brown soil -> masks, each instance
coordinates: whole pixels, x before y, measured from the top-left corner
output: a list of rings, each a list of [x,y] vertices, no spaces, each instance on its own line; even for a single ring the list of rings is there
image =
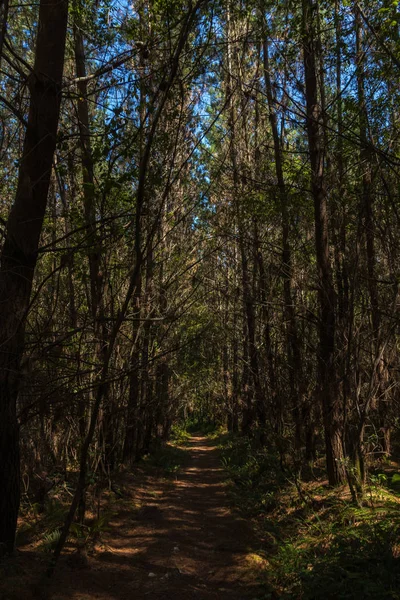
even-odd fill
[[[125,502],[124,507],[111,520],[108,533],[102,533],[102,542],[95,554],[82,563],[64,557],[45,596],[42,591],[36,593],[30,584],[19,597],[17,589],[5,596],[0,593],[1,600],[11,600],[46,597],[55,600],[172,600],[189,599],[214,600],[218,599],[241,600],[256,598],[259,592],[256,569],[261,567],[252,550],[255,541],[250,524],[230,510],[226,486],[226,477],[219,465],[218,452],[206,438],[196,434],[191,440],[186,451],[188,456],[186,465],[174,480],[167,481],[159,477],[127,475],[123,482],[124,493],[132,496],[132,503]],[[141,505],[139,510],[134,509],[135,503]]]

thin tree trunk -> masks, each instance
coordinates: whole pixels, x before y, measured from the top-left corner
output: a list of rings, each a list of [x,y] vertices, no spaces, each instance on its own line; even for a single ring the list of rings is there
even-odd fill
[[[282,222],[282,270],[284,282],[284,303],[287,326],[286,330],[288,353],[288,376],[290,388],[291,403],[293,407],[295,426],[295,445],[298,449],[301,445],[302,430],[299,381],[302,375],[301,356],[292,293],[293,270],[292,265],[292,254],[290,244],[290,228],[288,198],[283,171],[283,159],[277,123],[277,119],[271,81],[269,61],[269,45],[266,32],[264,32],[263,56],[264,62],[264,76],[269,112],[269,118],[272,134],[274,147],[275,169],[278,185]]]
[[[129,393],[127,411],[127,417],[123,453],[123,461],[127,464],[132,465],[136,458],[138,442],[138,432],[140,397],[141,384],[140,379],[140,346],[139,341],[141,308],[142,298],[142,276],[140,276],[133,300],[133,306],[134,313],[137,317],[137,321],[133,323],[132,333],[133,345],[130,357]],[[139,164],[142,160],[145,146],[146,108],[147,95],[145,83],[146,73],[145,69],[146,63],[143,48],[139,57],[139,71],[138,76],[140,81],[139,86],[139,116],[140,120],[139,131]],[[145,21],[145,2],[141,2],[138,8],[141,36],[142,40],[148,39],[149,35],[147,24]],[[140,256],[134,256],[137,262]]]
[[[103,288],[101,262],[101,243],[97,231],[94,162],[90,134],[90,123],[87,82],[85,78],[87,74],[83,34],[80,22],[74,22],[74,48],[76,72],[78,80],[77,86],[79,94],[77,107],[83,186],[83,199],[85,223],[87,230],[87,237],[90,289],[89,303],[93,321],[94,335],[94,351],[95,363],[102,364],[105,358],[105,351],[107,344],[107,331],[104,323]],[[105,402],[106,407],[100,418],[101,424],[100,428],[101,438],[100,444],[103,456],[103,467],[106,472],[109,458],[107,435],[110,427],[109,408]],[[85,493],[83,493],[80,500],[79,511],[79,520],[83,522],[86,508]],[[92,388],[87,403],[92,407],[94,400]],[[78,2],[77,9],[81,8]]]
[[[86,64],[84,48],[84,41],[79,23],[74,23],[74,46],[76,73],[79,80],[77,85],[79,94],[77,106],[78,121],[83,183],[83,193],[85,222],[88,233],[88,255],[90,278],[90,287],[91,291],[90,298],[91,310],[94,323],[97,323],[98,312],[102,294],[102,287],[100,261],[100,244],[96,228],[96,220],[94,163],[90,135],[90,122],[88,101],[87,97]]]
[[[129,389],[126,426],[123,451],[123,461],[131,466],[135,459],[138,433],[138,414],[140,402],[140,379],[139,375],[140,355],[139,339],[140,323],[140,316],[141,312],[140,308],[141,298],[141,277],[140,275],[134,295],[134,313],[137,318],[133,325],[132,334],[132,342],[133,344],[129,364],[130,368]]]
[[[266,425],[266,411],[264,395],[260,376],[258,352],[256,342],[256,320],[254,304],[250,285],[248,269],[248,262],[243,237],[243,233],[239,231],[239,242],[241,255],[242,273],[242,282],[243,296],[244,312],[247,324],[248,339],[249,347],[249,363],[253,382],[257,416],[260,428],[263,430]]]

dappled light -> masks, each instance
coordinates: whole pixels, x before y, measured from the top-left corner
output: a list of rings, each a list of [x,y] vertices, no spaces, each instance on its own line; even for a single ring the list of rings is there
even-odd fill
[[[158,480],[137,478],[133,487],[129,478],[124,482],[125,490],[131,492],[142,507],[134,514],[124,510],[109,521],[108,530],[102,537],[102,550],[91,562],[90,572],[83,572],[76,581],[69,580],[69,575],[64,571],[54,583],[54,591],[67,588],[69,592],[62,591],[54,592],[54,600],[70,599],[70,594],[86,594],[88,598],[96,598],[96,593],[100,586],[99,579],[108,582],[109,597],[128,598],[129,590],[139,590],[143,597],[154,598],[184,598],[197,597],[206,599],[223,598],[254,598],[259,586],[246,562],[247,553],[255,550],[256,541],[248,523],[232,512],[228,502],[226,475],[221,468],[215,447],[202,436],[195,436],[187,447],[188,459],[187,466],[180,471],[175,480],[162,483]]]
[[[379,0],[0,0],[0,600],[180,600],[397,600],[400,594],[400,1]]]

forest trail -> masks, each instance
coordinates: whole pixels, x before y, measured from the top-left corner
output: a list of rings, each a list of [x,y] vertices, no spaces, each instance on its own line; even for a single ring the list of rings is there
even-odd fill
[[[103,535],[103,550],[90,559],[90,568],[79,570],[62,566],[52,587],[51,597],[55,600],[94,600],[141,599],[158,600],[199,599],[203,600],[256,598],[258,589],[251,550],[254,539],[249,523],[231,511],[226,490],[226,477],[219,464],[218,451],[207,438],[195,434],[184,451],[188,454],[186,465],[173,482],[149,477],[142,485],[141,509],[134,516],[128,511],[119,512],[111,522],[109,531]]]

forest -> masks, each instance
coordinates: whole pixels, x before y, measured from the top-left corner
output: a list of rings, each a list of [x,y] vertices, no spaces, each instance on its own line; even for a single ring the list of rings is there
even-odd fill
[[[385,0],[0,0],[0,598],[108,599],[124,598],[278,599],[393,599],[400,598],[400,406],[398,345],[400,341],[400,91],[400,2]]]

